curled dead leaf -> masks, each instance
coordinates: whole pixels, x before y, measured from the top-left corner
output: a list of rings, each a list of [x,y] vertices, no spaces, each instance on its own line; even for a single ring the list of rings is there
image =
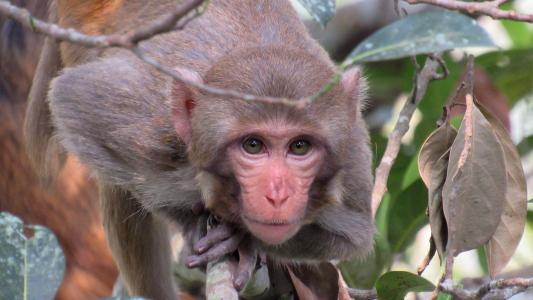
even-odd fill
[[[324,262],[317,265],[311,266],[292,266],[287,268],[289,275],[299,299],[314,300],[330,299],[335,300],[342,300],[349,299],[348,291],[340,272],[334,265],[328,262]]]
[[[433,131],[425,141],[421,147],[418,160],[418,166],[420,175],[425,185],[429,188],[431,180],[431,174],[434,169],[434,165],[450,148],[457,135],[457,131],[447,122]]]
[[[422,179],[428,188],[428,204],[429,220],[433,239],[438,253],[441,258],[443,257],[447,241],[447,227],[444,215],[442,201],[442,189],[446,178],[450,148],[454,140],[457,135],[457,131],[447,122],[432,133],[426,140],[422,146],[419,155],[419,172]]]
[[[429,199],[428,203],[429,219],[432,237],[438,254],[441,259],[443,258],[447,243],[448,235],[447,228],[447,224],[444,213],[443,206],[443,196],[442,192],[445,182],[447,173],[449,152],[440,157],[434,165],[434,170],[432,171],[430,185],[428,189],[428,195]]]
[[[494,234],[485,247],[489,270],[490,275],[493,277],[497,274],[505,267],[516,250],[523,233],[527,217],[527,198],[526,181],[519,154],[507,131],[501,122],[485,108],[480,105],[479,108],[491,125],[498,139],[503,147],[504,153],[507,187],[501,220]]]
[[[471,95],[467,95],[466,99],[467,109],[457,136],[451,148],[446,181],[443,187],[443,207],[448,229],[447,253],[454,256],[462,252],[476,248],[488,242],[491,238],[499,225],[506,193],[507,182],[503,149],[501,143],[494,132],[491,125],[480,111],[475,106]]]

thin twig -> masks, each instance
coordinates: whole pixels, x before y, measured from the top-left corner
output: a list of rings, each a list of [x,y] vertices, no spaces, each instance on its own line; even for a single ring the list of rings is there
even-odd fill
[[[464,80],[465,86],[465,93],[468,95],[473,95],[474,93],[474,56],[472,55],[468,55],[467,62],[466,72]]]
[[[498,7],[507,1],[503,0],[495,0],[479,2],[467,2],[456,0],[403,0],[410,4],[428,4],[445,8],[450,10],[461,11],[471,14],[477,13],[489,16],[494,19],[505,19],[526,22],[533,23],[533,15],[529,14],[518,13],[512,10],[503,10]]]
[[[435,76],[434,80],[442,80],[447,78],[449,74],[449,71],[447,66],[443,58],[441,57],[437,57],[431,54],[429,56],[433,59],[437,61],[439,63],[441,70],[442,68],[442,72],[441,74],[437,74],[437,76]]]
[[[390,133],[385,152],[377,169],[376,168],[375,181],[372,196],[372,210],[375,216],[375,214],[387,189],[388,176],[400,150],[402,137],[406,134],[409,129],[409,123],[418,104],[425,95],[429,82],[440,76],[436,73],[441,64],[436,60],[429,57],[427,58],[424,66],[417,77],[415,86],[414,86],[410,96],[406,101],[400,113],[399,118],[392,132]],[[436,57],[440,58],[442,54],[435,54]]]
[[[294,99],[263,96],[259,96],[238,92],[234,90],[224,89],[214,87],[198,82],[187,79],[180,75],[179,73],[172,69],[162,65],[139,48],[136,47],[131,49],[131,50],[139,59],[152,66],[162,73],[206,93],[224,97],[231,97],[248,101],[259,101],[267,103],[282,103],[286,105],[302,108],[303,107],[312,101],[311,98],[304,98],[296,100]]]
[[[23,25],[37,32],[57,39],[62,41],[66,41],[89,47],[95,47],[99,48],[114,47],[130,48],[134,46],[138,43],[159,34],[173,30],[176,22],[204,2],[202,0],[188,0],[175,7],[174,10],[163,18],[151,24],[128,33],[123,34],[101,35],[87,35],[71,28],[67,29],[61,27],[55,24],[45,22],[41,20],[34,18],[28,10],[13,5],[6,1],[0,1],[0,13],[19,22]]]
[[[106,35],[87,35],[73,29],[65,29],[55,24],[45,22],[35,18],[25,9],[19,8],[4,1],[0,1],[0,13],[16,20],[25,26],[33,29],[37,32],[60,40],[74,43],[88,47],[106,48],[111,47],[123,48],[132,51],[139,59],[152,66],[162,73],[208,94],[224,97],[231,97],[248,101],[258,101],[268,103],[281,103],[290,106],[301,108],[328,92],[340,81],[342,72],[340,71],[323,87],[312,96],[299,99],[295,99],[260,96],[238,92],[234,90],[217,88],[201,83],[188,80],[174,70],[162,65],[152,57],[137,47],[138,43],[159,34],[177,29],[181,29],[196,16],[200,15],[203,11],[195,14],[178,22],[182,18],[188,15],[193,9],[197,9],[205,0],[188,0],[180,5],[172,12],[148,26],[139,28],[131,33]],[[343,71],[350,66],[346,65],[340,69]]]
[[[400,8],[399,4],[400,0],[396,0],[392,1],[394,2],[394,10],[398,18],[399,17],[400,19],[401,15]]]
[[[439,282],[436,287],[429,299],[431,300],[435,300],[437,299],[440,292],[446,287],[453,286],[453,269],[454,257],[452,253],[447,252],[445,255],[445,268],[444,272],[439,280]]]
[[[434,241],[433,236],[431,236],[429,241],[430,247],[427,254],[424,259],[417,268],[417,274],[420,275],[422,274],[430,263],[436,252],[436,246]]]
[[[512,278],[508,279],[501,279],[492,281],[484,284],[475,290],[466,290],[459,286],[455,286],[443,283],[440,288],[442,292],[453,295],[454,299],[465,300],[483,299],[483,297],[490,295],[492,299],[507,299],[517,294],[533,287],[533,278]]]
[[[464,99],[465,95],[468,94],[473,95],[474,83],[474,55],[468,55],[466,68],[465,75],[463,79],[457,87],[453,96],[449,100],[446,106],[449,111],[455,106],[466,106]]]
[[[351,298],[355,300],[373,300],[377,299],[377,295],[376,290],[363,290],[352,288],[348,288],[348,293]]]

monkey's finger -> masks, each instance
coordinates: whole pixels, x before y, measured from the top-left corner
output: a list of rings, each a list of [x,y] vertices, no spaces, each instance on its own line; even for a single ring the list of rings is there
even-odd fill
[[[194,251],[199,254],[201,254],[220,242],[229,238],[232,236],[235,229],[233,227],[223,223],[222,223],[215,227],[211,229],[207,232],[206,236],[197,241],[194,245]]]
[[[252,274],[255,269],[257,261],[257,253],[252,245],[250,240],[248,239],[244,241],[238,246],[239,260],[237,268],[235,272],[234,281],[234,286],[238,291],[242,290],[250,278]]]
[[[200,255],[192,255],[187,258],[187,267],[192,268],[197,267],[208,263],[208,262],[216,260],[227,254],[235,251],[243,238],[243,234],[236,234],[227,239],[220,242],[212,247],[204,253]]]

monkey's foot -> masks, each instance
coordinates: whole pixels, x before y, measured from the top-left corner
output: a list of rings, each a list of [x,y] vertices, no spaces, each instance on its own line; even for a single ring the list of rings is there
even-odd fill
[[[225,255],[237,251],[239,255],[239,262],[234,275],[234,285],[237,290],[241,290],[247,282],[255,269],[257,261],[257,253],[252,246],[251,239],[245,236],[245,234],[236,229],[232,226],[224,223],[221,223],[207,232],[206,236],[199,240],[194,245],[195,254],[188,256],[186,264],[190,268],[206,265],[208,262],[217,260]]]

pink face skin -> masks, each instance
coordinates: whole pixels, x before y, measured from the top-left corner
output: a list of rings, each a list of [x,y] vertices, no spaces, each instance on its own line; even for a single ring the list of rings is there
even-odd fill
[[[310,132],[302,132],[302,129],[276,123],[254,128],[246,128],[248,133],[244,139],[238,140],[228,148],[229,157],[236,177],[241,187],[241,199],[243,222],[252,234],[267,244],[276,245],[283,243],[298,232],[307,207],[309,189],[322,163],[325,150],[317,140],[308,138],[314,133]]]

